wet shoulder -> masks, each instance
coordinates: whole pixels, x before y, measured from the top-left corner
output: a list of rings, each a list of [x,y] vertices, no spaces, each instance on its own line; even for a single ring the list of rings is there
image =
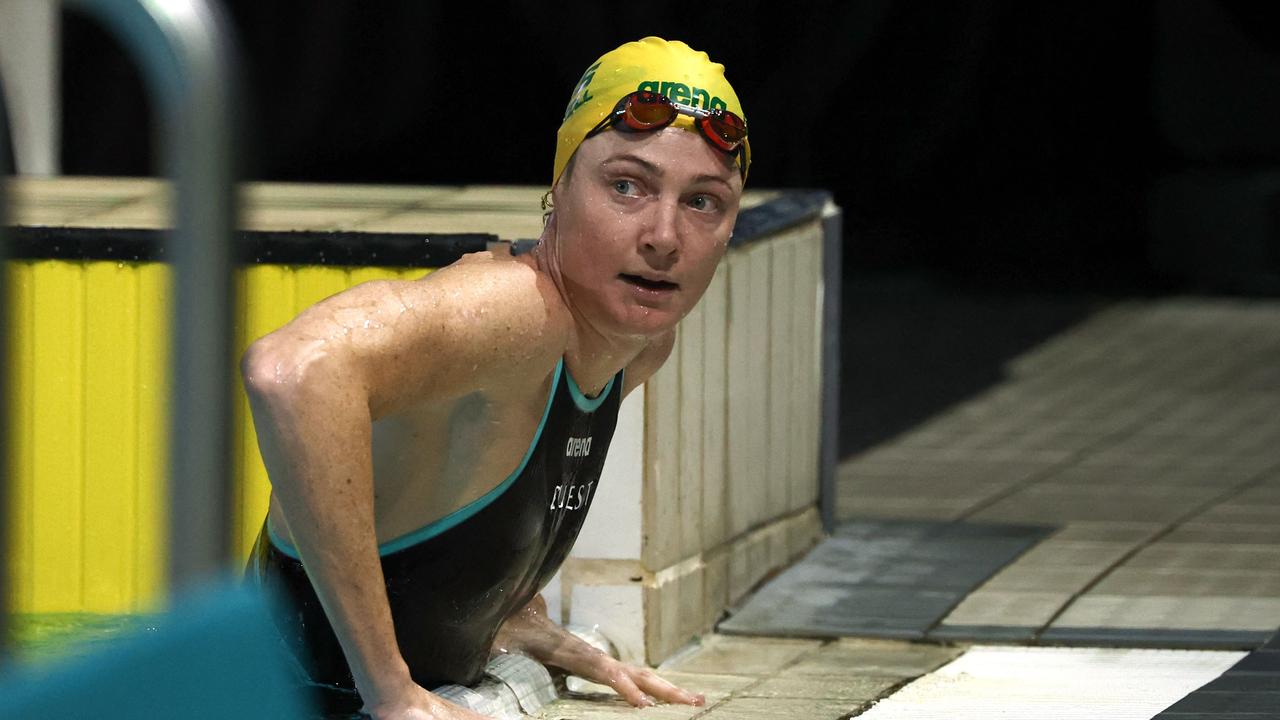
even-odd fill
[[[555,364],[564,353],[572,327],[572,318],[554,285],[546,274],[512,256],[485,251],[467,255],[456,262],[415,282],[422,284],[434,301],[444,305],[434,316],[455,325],[470,336],[472,342],[499,363],[524,365],[530,368]]]

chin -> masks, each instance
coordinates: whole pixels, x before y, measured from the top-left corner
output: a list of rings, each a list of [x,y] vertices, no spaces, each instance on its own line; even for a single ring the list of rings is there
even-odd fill
[[[657,337],[674,329],[685,314],[674,308],[653,308],[636,305],[631,305],[617,319],[617,329],[621,334],[641,336],[648,338]]]

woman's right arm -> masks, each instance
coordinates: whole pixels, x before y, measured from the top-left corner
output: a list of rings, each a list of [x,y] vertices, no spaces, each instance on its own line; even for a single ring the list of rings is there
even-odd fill
[[[371,425],[378,416],[417,401],[447,398],[484,383],[471,356],[492,348],[495,339],[482,337],[470,313],[406,311],[411,307],[437,308],[440,295],[459,300],[457,285],[466,283],[468,273],[441,272],[436,283],[369,283],[315,305],[284,328],[255,342],[243,357],[242,369],[262,455],[276,498],[308,574],[343,649],[366,708],[377,718],[479,718],[417,687],[398,648],[377,547],[371,451]],[[498,318],[498,323],[522,322],[523,318]],[[459,375],[458,368],[468,368],[470,375]]]
[[[384,585],[374,526],[370,440],[371,424],[367,399],[339,357],[312,357],[281,338],[267,338],[254,344],[244,356],[243,370],[260,449],[276,496],[308,575],[343,648],[359,690],[370,707],[411,693],[413,684],[397,644]]]

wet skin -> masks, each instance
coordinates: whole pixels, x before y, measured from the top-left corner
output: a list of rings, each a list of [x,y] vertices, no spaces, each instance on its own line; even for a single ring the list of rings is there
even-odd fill
[[[667,359],[677,322],[692,309],[714,276],[736,219],[742,181],[725,156],[692,132],[675,127],[648,134],[603,133],[581,144],[570,171],[554,189],[555,210],[537,249],[524,256],[477,252],[418,281],[366,283],[315,305],[283,328],[256,342],[244,356],[243,370],[262,452],[272,483],[270,525],[297,548],[347,656],[367,708],[376,718],[475,718],[413,684],[397,650],[376,546],[421,527],[485,494],[513,471],[533,438],[560,358],[585,393],[594,395],[621,369],[626,367],[626,394],[643,382]],[[643,669],[623,665],[580,642],[549,621],[537,598],[503,626],[496,651],[524,651],[540,660],[612,686],[634,704],[701,701]]]

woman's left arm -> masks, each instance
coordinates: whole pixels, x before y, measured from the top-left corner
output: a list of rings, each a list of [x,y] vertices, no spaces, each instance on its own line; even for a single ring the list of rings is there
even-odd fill
[[[493,645],[494,652],[522,652],[544,664],[551,665],[588,680],[611,687],[632,705],[639,707],[652,706],[657,701],[702,706],[705,701],[704,695],[687,692],[662,678],[651,669],[622,663],[570,633],[549,618],[545,601],[540,594],[523,608],[512,614],[500,628]]]

